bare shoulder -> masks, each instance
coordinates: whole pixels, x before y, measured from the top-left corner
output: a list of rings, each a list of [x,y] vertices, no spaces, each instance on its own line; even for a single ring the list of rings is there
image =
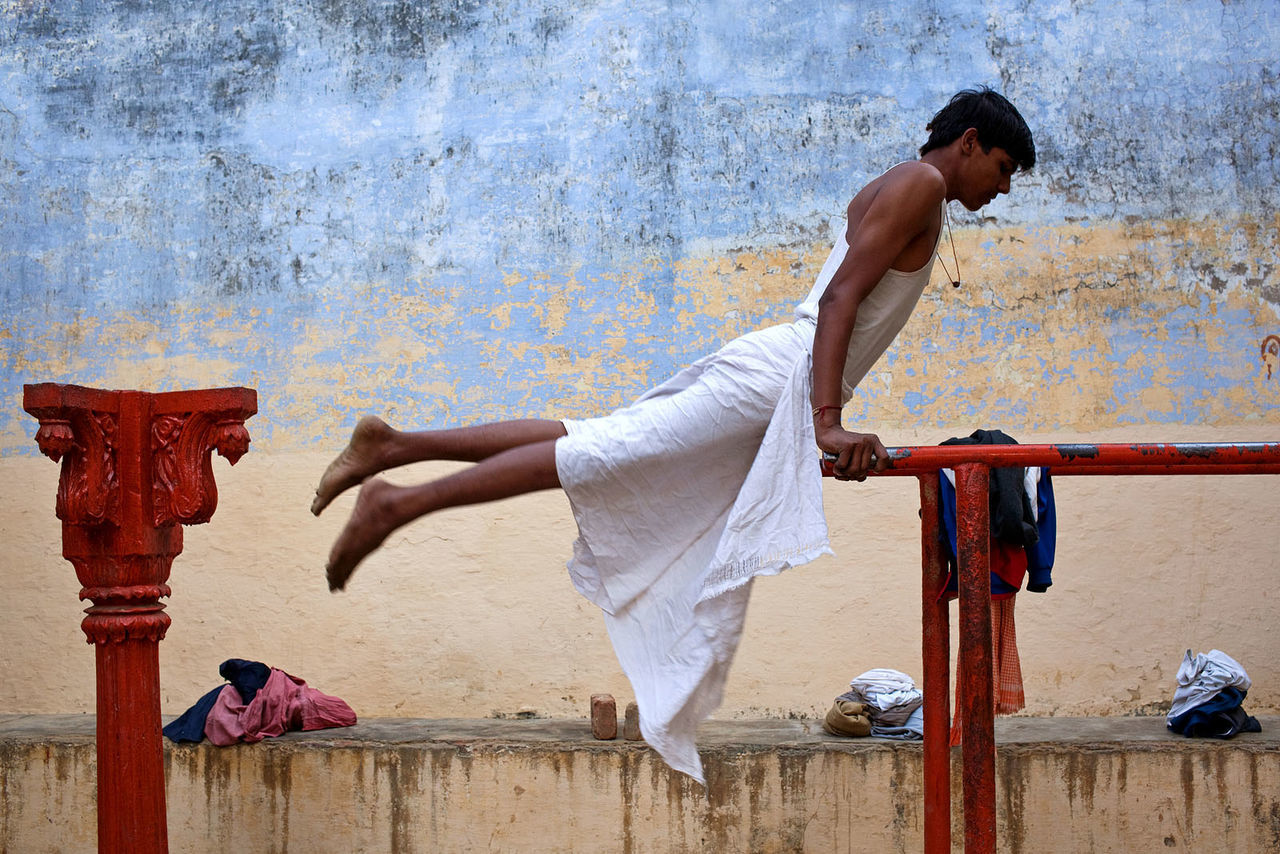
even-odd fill
[[[867,215],[878,221],[893,222],[895,228],[913,233],[930,228],[938,218],[938,208],[946,194],[945,179],[935,167],[920,161],[908,161],[893,167],[875,179],[854,197],[849,207],[849,222],[852,229],[857,227]]]
[[[897,201],[902,202],[912,199],[921,204],[938,205],[946,196],[946,183],[940,171],[930,164],[918,160],[905,162],[893,167],[881,176],[883,184],[880,192],[886,192]]]

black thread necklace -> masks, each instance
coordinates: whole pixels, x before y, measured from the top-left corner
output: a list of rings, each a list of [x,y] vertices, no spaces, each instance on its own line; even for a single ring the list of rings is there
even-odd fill
[[[944,271],[954,288],[959,288],[961,285],[960,276],[960,267],[956,252],[949,219],[948,208],[944,202],[943,212],[944,216],[944,222],[946,226],[948,239],[950,244],[956,269],[956,275],[953,277],[948,269],[939,252],[935,252],[938,261],[943,267]]]

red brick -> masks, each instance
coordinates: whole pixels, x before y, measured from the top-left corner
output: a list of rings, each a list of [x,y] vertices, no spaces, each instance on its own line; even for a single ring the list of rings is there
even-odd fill
[[[618,724],[615,698],[609,694],[596,694],[591,696],[591,724],[593,738],[600,740],[611,740],[617,737]]]

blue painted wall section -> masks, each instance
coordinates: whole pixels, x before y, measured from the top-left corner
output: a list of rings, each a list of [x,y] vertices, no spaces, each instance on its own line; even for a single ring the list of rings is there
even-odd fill
[[[626,401],[732,335],[787,318],[820,266],[850,194],[874,173],[914,154],[929,116],[957,88],[985,81],[1007,92],[1035,128],[1042,162],[979,217],[954,210],[966,289],[936,287],[854,404],[857,417],[888,426],[1002,423],[1011,429],[1100,428],[1126,424],[1274,422],[1280,379],[1269,375],[1264,340],[1280,331],[1277,232],[1280,26],[1271,1],[802,3],[552,2],[52,2],[0,1],[0,276],[4,451],[32,452],[20,385],[41,380],[152,389],[245,383],[262,394],[254,440],[279,449],[314,446],[367,410],[428,427],[499,416],[596,414]]]

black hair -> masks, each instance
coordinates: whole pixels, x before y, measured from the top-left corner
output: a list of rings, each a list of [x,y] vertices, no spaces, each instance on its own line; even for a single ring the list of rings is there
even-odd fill
[[[996,146],[1004,149],[1023,171],[1031,169],[1036,161],[1035,147],[1031,132],[1016,108],[1003,96],[986,86],[959,92],[937,113],[926,127],[930,134],[928,141],[920,149],[921,156],[932,150],[946,147],[971,127],[977,130],[979,142],[985,152]]]

